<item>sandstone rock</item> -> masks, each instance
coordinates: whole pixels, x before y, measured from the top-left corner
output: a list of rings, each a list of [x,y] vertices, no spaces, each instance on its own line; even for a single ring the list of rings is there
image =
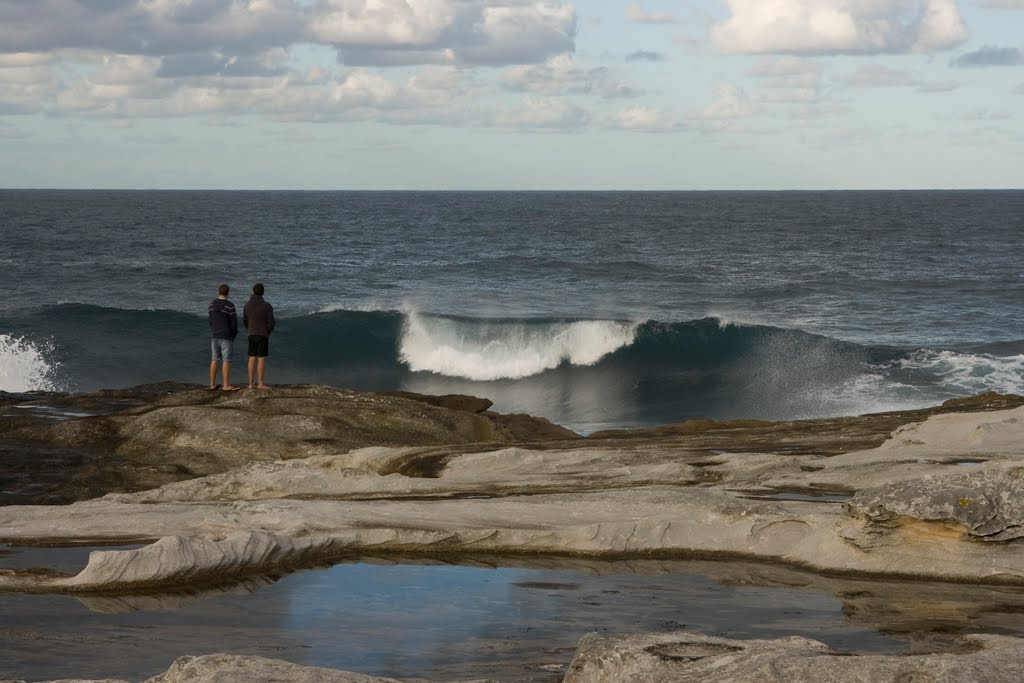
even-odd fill
[[[1017,410],[934,416],[875,449],[833,456],[794,453],[793,442],[781,444],[782,452],[729,452],[740,428],[703,432],[699,439],[725,438],[725,449],[693,448],[690,436],[659,439],[586,439],[503,448],[496,444],[363,449],[286,461],[260,462],[134,494],[117,494],[67,507],[0,507],[0,538],[25,542],[170,539],[138,555],[104,559],[75,579],[0,575],[0,589],[90,592],[126,590],[129,585],[171,589],[259,573],[261,565],[279,569],[345,553],[558,554],[671,557],[698,554],[766,559],[826,571],[921,579],[1024,584],[1024,548],[1016,542],[1020,519],[1018,470],[1024,463],[1015,435],[1022,429]],[[966,447],[986,462],[950,470]],[[233,403],[213,400],[213,410],[236,410]],[[467,412],[455,419],[487,419]],[[127,577],[132,581],[120,585],[110,577]],[[303,418],[285,408],[281,415]],[[1005,541],[979,544],[981,538]],[[853,495],[849,506],[837,503]]]
[[[735,640],[688,633],[610,637],[593,634],[584,637],[563,683],[698,683],[841,683],[860,681],[878,683],[958,683],[969,680],[990,683],[1015,682],[1024,679],[1024,640],[986,635],[962,637],[962,653],[907,656],[843,656],[817,641],[799,637],[770,640]]]
[[[848,514],[864,519],[872,526],[887,528],[899,526],[905,520],[947,523],[962,526],[967,537],[984,541],[1009,541],[1024,536],[1024,467],[1012,467],[1001,471],[990,470],[972,473],[937,477],[932,476],[910,481],[901,481],[880,487],[858,492],[845,506]]]
[[[253,683],[263,681],[286,681],[290,683],[401,683],[395,679],[377,677],[338,670],[297,665],[288,662],[258,657],[247,657],[221,654],[196,657],[182,657],[175,661],[165,673],[149,679],[144,683]]]
[[[521,440],[579,439],[579,435],[541,419],[484,412],[491,402],[473,397],[404,397],[355,392],[321,386],[277,386],[270,392],[215,393],[194,386],[166,383],[84,395],[19,396],[15,400],[19,408],[0,409],[0,491],[0,504],[65,503],[117,491],[145,490],[181,480],[217,473],[255,461],[276,461],[322,454],[336,454],[371,445],[408,446],[472,444]],[[32,456],[46,452],[48,461]],[[66,411],[60,419],[54,419],[55,412]]]

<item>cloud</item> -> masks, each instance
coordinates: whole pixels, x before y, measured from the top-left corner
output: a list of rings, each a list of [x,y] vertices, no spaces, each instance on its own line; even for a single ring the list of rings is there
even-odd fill
[[[333,46],[346,64],[500,64],[533,63],[575,48],[576,18],[574,7],[563,0],[93,0],[18,0],[0,3],[0,44],[8,52],[48,52],[64,49],[89,49],[111,53],[169,57],[188,54],[198,64],[198,55],[219,54],[234,57],[262,54],[272,49],[311,43]]]
[[[951,66],[959,68],[972,67],[1005,66],[1015,66],[1024,64],[1024,52],[1016,48],[1006,47],[985,46],[974,51],[962,55],[951,61]]]
[[[237,54],[261,53],[272,47],[283,47],[308,38],[309,9],[291,0],[138,0],[118,2],[51,0],[20,1],[0,3],[0,45],[11,51],[51,51],[70,48],[92,49],[115,53],[157,56],[216,49]]]
[[[291,70],[279,75],[232,76],[216,73],[177,79],[160,78],[155,75],[164,66],[160,58],[135,55],[105,56],[95,70],[57,93],[48,111],[52,115],[126,120],[140,118],[202,115],[210,121],[245,115],[258,115],[272,120],[320,122],[354,120],[374,120],[390,123],[458,123],[465,120],[469,100],[461,71],[451,67],[426,67],[403,81],[394,80],[364,69],[348,69],[338,72],[315,68],[302,72]]]
[[[55,60],[54,55],[35,55],[23,53],[0,54],[0,114],[28,114],[40,112],[44,107],[44,103],[50,100],[59,89],[59,82],[52,72],[51,65]]]
[[[555,98],[547,98],[527,97],[520,106],[512,109],[503,109],[490,116],[489,124],[499,127],[511,129],[537,131],[570,131],[585,127],[590,121],[590,115],[579,107]]]
[[[823,99],[822,90],[822,76],[823,68],[821,63],[794,56],[766,57],[759,60],[747,73],[758,79],[762,91],[755,94],[752,99],[761,104],[778,104],[815,103]]]
[[[722,129],[731,127],[731,122],[752,116],[757,112],[757,106],[743,88],[733,83],[722,83],[714,87],[714,100],[699,113],[692,115],[690,119],[701,124],[704,129]]]
[[[903,69],[895,69],[878,64],[870,64],[859,67],[855,73],[847,82],[851,85],[865,87],[906,86],[915,86],[921,81],[913,72]]]
[[[350,44],[364,46],[434,46],[457,17],[457,10],[455,4],[446,0],[379,1],[374,3],[356,2],[349,0],[323,0],[320,4],[321,11],[316,13],[311,24],[311,32],[318,42],[332,44]]]
[[[1011,92],[1015,93],[1013,94],[1024,95],[1024,83],[1021,83]]]
[[[221,75],[231,77],[275,76],[284,74],[286,70],[280,63],[276,64],[266,55],[255,57],[246,56],[240,57],[231,57],[215,52],[190,53],[167,56],[161,59],[161,65],[154,75],[159,78],[184,78],[198,76]]]
[[[749,74],[761,79],[763,87],[778,88],[817,88],[821,79],[822,71],[822,66],[818,63],[806,59],[789,56],[773,58],[763,58],[750,69]]]
[[[639,50],[634,52],[628,53],[625,57],[625,62],[636,62],[640,61],[657,62],[665,61],[665,57],[662,53],[644,50]]]
[[[730,17],[712,27],[712,40],[718,50],[724,53],[759,54],[848,54],[927,53],[951,48],[967,40],[968,34],[955,0],[724,0],[730,11]]]
[[[1024,0],[980,0],[979,4],[980,6],[994,9],[1024,9]]]
[[[682,124],[672,122],[662,109],[645,106],[632,106],[622,110],[603,122],[607,128],[631,131],[646,132],[668,132],[681,130],[685,128]]]
[[[642,7],[640,2],[632,2],[626,9],[625,15],[628,20],[635,23],[646,24],[673,24],[680,23],[680,19],[674,15],[668,14],[648,14]]]
[[[605,67],[585,68],[577,66],[570,55],[566,54],[555,57],[540,65],[518,66],[507,68],[501,78],[501,83],[504,88],[512,91],[537,93],[551,96],[568,94],[593,95],[608,99],[640,96],[644,94],[643,90],[617,79],[613,73]]]
[[[915,72],[903,69],[895,69],[879,64],[868,64],[859,67],[853,75],[845,80],[846,84],[856,87],[905,87],[912,88],[921,93],[932,93],[947,92],[957,89],[960,84],[955,81],[930,82],[922,80]]]

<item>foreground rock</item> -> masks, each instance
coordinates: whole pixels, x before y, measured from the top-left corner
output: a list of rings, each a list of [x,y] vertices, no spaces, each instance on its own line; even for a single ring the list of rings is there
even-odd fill
[[[1019,614],[1023,598],[1008,586],[1024,586],[1024,408],[1019,397],[986,396],[925,411],[799,422],[693,422],[657,430],[576,438],[547,423],[492,415],[485,403],[460,397],[377,396],[317,387],[282,388],[268,394],[217,395],[206,391],[149,389],[149,396],[100,395],[69,405],[63,397],[11,398],[0,427],[5,443],[61,461],[60,453],[88,453],[63,481],[82,476],[93,487],[113,486],[118,492],[68,505],[0,506],[0,542],[31,544],[146,543],[141,549],[92,552],[87,568],[76,574],[0,569],[0,591],[69,593],[102,611],[161,608],[174,602],[159,593],[185,589],[194,596],[228,582],[259,587],[267,575],[348,557],[491,557],[503,562],[536,563],[565,557],[582,564],[601,558],[637,558],[638,563],[683,558],[732,559],[707,570],[725,581],[816,587],[839,596],[849,618],[892,632],[912,631],[936,620],[959,632],[978,626],[1000,630],[995,613]],[[591,637],[583,642],[566,681],[868,681],[1023,680],[1021,641],[993,636],[969,636],[944,655],[839,657],[811,639],[736,642],[677,632],[669,636]],[[220,656],[180,660],[161,680],[374,680],[265,660]],[[974,599],[954,585],[897,583],[903,579],[971,583]],[[781,563],[772,569],[747,569],[736,557]],[[161,486],[136,491],[144,481],[162,478]]]
[[[797,637],[768,640],[735,640],[682,632],[611,637],[594,634],[583,637],[563,683],[810,683],[869,681],[873,683],[959,683],[963,681],[984,681],[988,683],[1017,683],[1024,678],[1024,640],[1001,636],[979,635],[961,637],[959,653],[906,656],[842,656],[818,641]],[[292,683],[402,683],[396,680],[331,669],[303,666],[273,659],[217,654],[179,659],[164,673],[149,679],[144,683],[249,683],[261,681],[288,681]]]
[[[370,445],[405,446],[476,444],[579,438],[575,433],[538,418],[500,415],[486,410],[491,402],[473,397],[371,394],[318,386],[278,386],[269,391],[212,392],[192,386],[169,383],[82,395],[40,394],[7,394],[0,403],[0,504],[57,504],[96,497],[114,491],[135,491],[228,470],[251,462],[287,460],[321,454],[335,454]]]
[[[988,683],[1008,683],[1024,680],[1024,641],[1015,638],[981,635],[961,638],[962,653],[913,656],[843,656],[817,641],[799,637],[770,640],[741,641],[686,633],[608,637],[593,634],[584,638],[563,683],[693,683],[714,681],[718,683],[813,683],[868,681],[874,683],[959,683],[963,681],[984,681]]]

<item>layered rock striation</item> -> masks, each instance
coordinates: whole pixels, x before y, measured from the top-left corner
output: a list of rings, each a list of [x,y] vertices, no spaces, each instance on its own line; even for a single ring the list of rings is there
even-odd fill
[[[877,448],[834,455],[790,451],[729,453],[726,449],[693,448],[686,438],[565,440],[532,446],[375,447],[275,461],[259,459],[223,472],[134,493],[117,493],[67,506],[11,506],[0,509],[0,540],[30,543],[161,540],[140,550],[96,552],[84,572],[74,577],[25,576],[9,572],[0,578],[0,589],[86,593],[181,587],[227,580],[359,553],[578,555],[601,557],[741,557],[783,562],[823,572],[954,581],[1024,584],[1024,548],[1018,542],[1024,509],[1021,504],[1024,407],[1001,411],[934,415],[923,422],[903,428]],[[217,440],[214,447],[194,435],[208,427],[209,418],[187,435],[145,428],[128,442],[137,450],[163,432],[171,447],[216,452],[233,447]],[[726,443],[738,437],[727,427],[712,430]],[[135,419],[145,425],[156,419],[146,412]],[[286,425],[302,421],[288,411]]]

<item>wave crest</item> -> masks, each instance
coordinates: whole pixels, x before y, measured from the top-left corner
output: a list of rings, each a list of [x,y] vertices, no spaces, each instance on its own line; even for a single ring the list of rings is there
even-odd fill
[[[635,323],[602,320],[562,322],[510,321],[463,322],[457,319],[428,316],[408,311],[399,345],[400,360],[415,372],[426,372],[478,381],[525,378],[556,368],[564,363],[579,366],[593,365],[609,354],[634,343],[639,325]]]

